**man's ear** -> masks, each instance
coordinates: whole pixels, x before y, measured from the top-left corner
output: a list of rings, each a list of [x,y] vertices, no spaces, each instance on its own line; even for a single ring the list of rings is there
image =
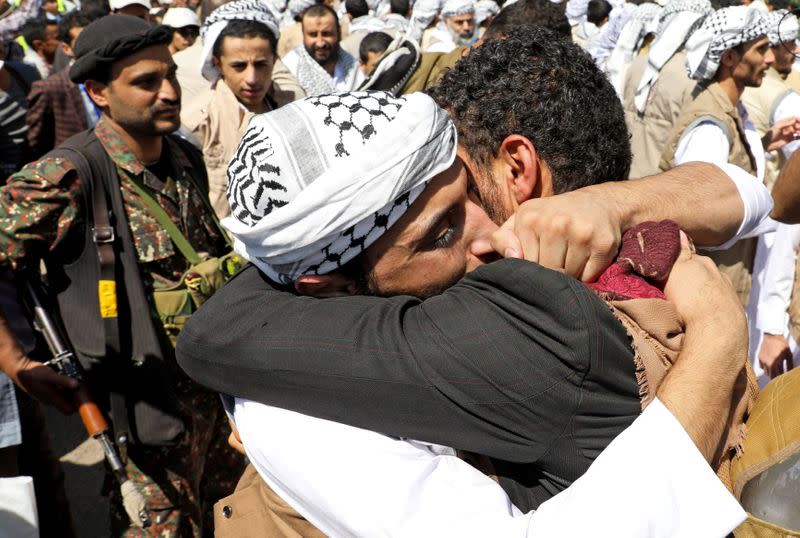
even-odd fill
[[[211,56],[212,65],[219,71],[221,71],[220,66],[220,61],[218,57],[214,55]]]
[[[102,110],[108,107],[108,85],[94,80],[87,80],[84,84],[87,93],[92,100],[97,106],[98,108]]]
[[[506,180],[517,203],[520,204],[532,198],[548,196],[553,195],[552,180],[549,169],[541,159],[532,142],[524,136],[514,134],[506,137],[502,142],[499,149],[499,155],[504,168],[503,176]]]
[[[734,47],[733,49],[729,49],[723,52],[720,60],[720,64],[731,69],[732,69],[741,61],[741,56],[739,52]]]
[[[355,294],[355,286],[352,280],[336,272],[324,275],[304,275],[299,277],[294,283],[294,287],[298,294],[312,297],[323,298],[346,296]]]

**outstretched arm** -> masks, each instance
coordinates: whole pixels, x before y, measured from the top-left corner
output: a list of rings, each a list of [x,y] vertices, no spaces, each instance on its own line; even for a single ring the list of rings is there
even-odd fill
[[[694,161],[657,175],[635,180],[602,183],[552,197],[529,200],[521,205],[516,213],[495,235],[491,241],[475,242],[472,252],[479,254],[495,251],[506,257],[521,257],[555,270],[562,270],[584,281],[595,280],[615,257],[623,231],[645,221],[674,220],[698,245],[727,247],[740,238],[749,236],[763,227],[772,205],[769,193],[763,185],[741,169],[731,165],[719,166]]]

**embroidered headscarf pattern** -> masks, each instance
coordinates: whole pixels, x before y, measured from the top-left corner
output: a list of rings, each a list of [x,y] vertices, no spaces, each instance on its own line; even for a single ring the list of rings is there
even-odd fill
[[[235,251],[259,267],[267,276],[280,283],[290,283],[302,274],[323,274],[339,268],[367,248],[399,219],[424,189],[430,179],[448,168],[455,158],[456,133],[449,115],[424,94],[411,94],[398,99],[384,92],[354,92],[308,98],[253,118],[228,168],[228,199],[233,213],[221,223],[233,234]]]

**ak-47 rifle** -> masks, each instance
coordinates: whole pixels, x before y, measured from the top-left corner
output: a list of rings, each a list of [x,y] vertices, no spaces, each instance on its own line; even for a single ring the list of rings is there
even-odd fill
[[[83,381],[82,370],[73,353],[64,343],[57,327],[42,302],[43,293],[37,276],[26,280],[26,289],[34,319],[34,326],[43,336],[54,358],[44,363],[60,373],[68,376],[80,382],[75,397],[81,419],[88,434],[99,442],[103,449],[105,458],[120,486],[125,509],[134,525],[138,527],[148,527],[151,522],[145,506],[145,500],[128,477],[116,447],[111,440],[109,425],[100,409],[92,399],[87,386]]]

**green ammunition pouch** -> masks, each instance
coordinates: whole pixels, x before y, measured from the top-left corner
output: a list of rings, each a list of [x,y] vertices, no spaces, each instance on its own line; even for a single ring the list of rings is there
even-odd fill
[[[172,286],[154,289],[153,294],[154,305],[162,325],[174,348],[178,335],[192,314],[247,262],[233,252],[220,257],[205,257],[198,254],[178,228],[148,191],[134,181],[134,188],[152,214],[166,231],[174,245],[191,266],[181,277],[178,283]],[[215,222],[220,226],[214,215]]]

